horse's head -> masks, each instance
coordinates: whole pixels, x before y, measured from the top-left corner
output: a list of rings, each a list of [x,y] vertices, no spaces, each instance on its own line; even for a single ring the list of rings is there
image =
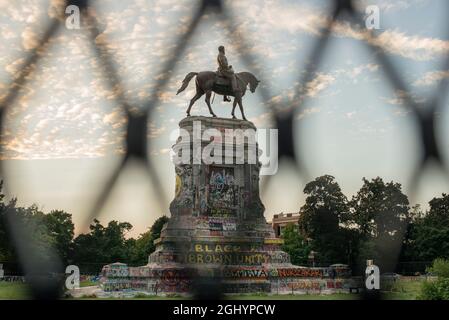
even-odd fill
[[[237,74],[240,79],[243,83],[243,85],[246,89],[248,85],[249,83],[249,88],[252,93],[254,93],[260,81],[251,73],[249,72],[242,72]]]
[[[255,80],[250,82],[250,90],[253,94],[254,93],[260,81],[255,78]]]

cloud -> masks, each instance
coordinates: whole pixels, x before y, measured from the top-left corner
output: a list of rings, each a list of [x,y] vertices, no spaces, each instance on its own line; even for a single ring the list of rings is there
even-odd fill
[[[354,2],[356,6],[360,11],[364,11],[368,5],[377,5],[382,13],[396,12],[410,8],[412,6],[426,2],[426,0],[380,0],[376,0],[374,4],[372,0],[363,0]]]
[[[27,27],[22,33],[21,35],[22,39],[22,45],[25,50],[31,50],[36,48],[39,44],[39,38],[37,33],[35,33],[31,27]]]
[[[345,117],[348,119],[352,119],[357,112],[356,111],[353,111],[345,113]]]
[[[285,109],[297,107],[301,102],[299,97],[316,98],[321,97],[325,90],[344,77],[348,78],[353,82],[357,82],[360,77],[369,73],[377,72],[379,68],[378,64],[369,63],[367,64],[363,64],[350,68],[342,69],[338,69],[334,71],[325,73],[323,72],[317,72],[313,78],[306,85],[304,90],[302,90],[302,86],[297,82],[289,88],[284,90],[279,94],[272,96],[268,102],[268,104],[281,105],[283,102],[287,107]],[[300,120],[301,119],[312,111],[308,110],[307,109],[304,113],[299,115]]]
[[[166,127],[165,126],[159,127],[153,122],[151,122],[149,126],[149,130],[150,132],[149,137],[152,138],[156,138],[166,131]]]
[[[21,69],[25,61],[25,59],[24,58],[20,58],[6,65],[5,70],[8,73],[13,76],[18,73]]]
[[[118,109],[116,109],[116,110],[110,113],[104,115],[103,119],[102,117],[102,122],[106,125],[111,125],[113,129],[117,129],[124,126],[126,123],[126,119],[124,115],[122,110]]]
[[[4,38],[2,39],[9,40],[15,38],[18,36],[14,29],[7,26],[2,26],[1,35]]]
[[[65,11],[65,0],[51,0],[48,8],[47,13],[50,18],[61,19],[64,17]]]
[[[388,103],[392,105],[399,106],[404,106],[407,100],[411,100],[415,103],[418,104],[422,104],[425,100],[412,93],[409,93],[405,91],[401,90],[395,90],[393,94],[393,97],[387,98],[381,98],[384,100]]]
[[[407,94],[405,91],[401,90],[395,90],[393,97],[391,98],[386,99],[387,103],[394,105],[402,105],[404,104],[404,100],[407,96]]]
[[[252,20],[246,22],[247,25],[254,24],[254,28],[264,35],[268,39],[273,39],[276,32],[281,31],[295,35],[299,32],[303,32],[315,36],[321,36],[323,27],[327,25],[329,18],[328,11],[323,10],[303,4],[287,4],[274,1],[267,1],[262,4],[249,1],[240,4],[235,8],[243,12],[245,17]],[[407,34],[396,29],[389,29],[379,33],[376,37],[371,37],[369,32],[363,27],[360,28],[346,21],[337,21],[333,26],[332,35],[338,37],[345,37],[360,41],[367,42],[373,45],[378,46],[387,52],[406,58],[419,61],[425,61],[434,59],[449,52],[449,41],[443,40],[436,38]],[[389,11],[406,9],[410,6],[402,1],[398,1],[392,4],[385,2],[380,3],[381,8]]]
[[[316,97],[319,93],[327,88],[330,84],[334,82],[336,78],[332,75],[330,74],[318,73],[317,76],[306,85],[306,95],[310,97]]]
[[[449,78],[449,71],[432,71],[426,73],[419,79],[413,82],[414,87],[415,86],[430,86],[435,83],[443,79]]]
[[[365,72],[374,72],[378,71],[380,65],[372,63],[367,63],[369,64],[364,64],[356,66],[352,68],[338,70],[336,73],[341,74],[350,78],[354,80]]]
[[[249,118],[250,121],[254,123],[256,127],[261,128],[269,128],[273,127],[274,123],[273,124],[272,114],[269,112],[265,112],[257,116]]]
[[[449,52],[449,42],[435,38],[416,36],[411,36],[395,30],[387,30],[382,33],[376,38],[369,41],[372,43],[381,47],[388,52],[407,58],[420,61],[423,61],[435,59],[437,56],[445,54]]]
[[[311,108],[307,108],[300,111],[297,117],[299,120],[303,119],[308,116],[313,114],[321,112],[320,111],[320,109],[315,107]]]
[[[181,96],[173,95],[187,72],[215,68],[216,45],[227,40],[222,24],[211,15],[195,35],[177,65],[176,69],[164,75],[161,69],[176,43],[176,35],[183,32],[190,21],[192,8],[173,0],[169,2],[157,1],[151,7],[146,0],[137,0],[125,6],[109,2],[102,7],[102,14],[99,18],[102,32],[96,39],[97,43],[104,44],[115,62],[122,84],[111,89],[107,86],[109,78],[102,72],[100,59],[92,54],[89,41],[84,32],[69,33],[65,30],[54,37],[48,55],[42,56],[36,71],[27,86],[33,89],[27,91],[22,88],[16,104],[7,115],[6,136],[2,142],[10,146],[3,151],[14,157],[74,156],[74,152],[81,152],[78,157],[104,154],[112,150],[122,150],[123,139],[126,122],[123,112],[118,106],[117,99],[122,92],[129,105],[136,108],[146,104],[153,94],[154,84],[165,76],[170,77],[166,87],[158,94],[160,102],[154,110],[154,114],[167,116],[149,125],[149,138],[159,138],[176,126],[176,121],[164,120],[175,117],[171,112],[180,108],[184,111],[195,89],[193,81],[188,90]],[[379,65],[369,63],[316,73],[310,82],[304,86],[294,81],[298,72],[296,60],[303,59],[302,54],[309,46],[309,36],[300,38],[308,41],[297,41],[299,33],[315,36],[321,36],[321,28],[328,20],[327,12],[317,6],[266,0],[268,1],[232,2],[232,6],[239,9],[239,24],[235,32],[253,37],[246,49],[261,59],[253,65],[245,66],[251,70],[257,66],[271,76],[276,75],[275,83],[281,86],[270,101],[290,107],[298,106],[297,94],[301,92],[308,98],[318,98],[327,94],[329,89],[342,77],[355,81],[368,73],[378,71]],[[413,59],[430,59],[447,51],[446,41],[433,38],[409,35],[396,30],[384,30],[376,41],[390,52]],[[17,40],[15,50],[23,52],[36,48],[42,31],[28,23],[38,17],[16,4],[5,4],[5,0],[0,0],[11,20],[20,22],[20,28],[15,28]],[[350,38],[362,41],[370,41],[363,32],[340,21],[333,32],[333,36]],[[24,61],[20,55],[4,58],[5,74],[14,77],[20,71]],[[243,68],[242,55],[237,49],[239,43],[231,43],[230,50],[232,64],[239,68]],[[63,4],[64,0],[51,0],[48,15],[55,17]],[[252,120],[262,125],[270,122],[270,117],[263,111],[253,115]],[[2,29],[1,35],[8,45],[7,38],[14,39],[10,29]],[[304,109],[299,116],[301,118],[320,111],[318,109]],[[438,75],[424,77],[421,84],[428,83]],[[397,10],[405,9],[404,4],[395,2]]]

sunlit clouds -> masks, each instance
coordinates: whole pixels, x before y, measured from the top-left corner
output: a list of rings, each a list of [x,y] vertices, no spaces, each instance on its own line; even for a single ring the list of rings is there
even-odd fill
[[[225,23],[208,14],[201,26],[208,26],[207,32],[200,27],[198,34],[203,41],[193,41],[179,61],[177,69],[169,74],[162,74],[161,66],[169,58],[177,37],[189,23],[193,3],[155,1],[150,7],[146,1],[131,1],[125,6],[111,0],[90,10],[100,24],[100,32],[93,41],[103,46],[114,58],[122,83],[120,87],[108,88],[108,80],[92,47],[88,30],[70,31],[63,28],[50,42],[48,52],[42,56],[39,65],[33,73],[7,118],[14,119],[15,126],[7,127],[4,133],[2,158],[15,158],[28,159],[46,157],[100,156],[123,149],[113,143],[121,144],[125,120],[123,112],[115,102],[120,94],[138,108],[151,98],[155,83],[165,77],[171,78],[164,91],[158,93],[159,104],[154,112],[163,114],[174,108],[182,111],[193,92],[193,87],[187,89],[185,96],[175,96],[174,92],[185,74],[191,70],[214,69],[216,48],[226,37]],[[270,1],[244,1],[237,3],[226,3],[233,12],[239,12],[237,30],[243,34],[252,31],[264,37],[249,36],[250,42],[246,47],[252,55],[260,58],[255,67],[269,77],[275,79],[290,78],[299,72],[295,67],[297,59],[284,59],[303,49],[298,33],[308,37],[318,36],[329,18],[324,7],[319,7],[313,3],[302,3]],[[62,1],[31,1],[26,5],[1,2],[6,14],[3,18],[5,27],[0,34],[3,43],[11,42],[14,53],[1,59],[3,69],[0,96],[7,90],[6,84],[15,78],[23,66],[25,53],[37,48],[44,29],[35,27],[45,17],[58,17],[57,11]],[[396,28],[380,31],[374,41],[367,37],[364,30],[343,22],[334,24],[333,35],[363,42],[368,41],[397,56],[418,61],[430,60],[449,51],[448,40],[409,34]],[[281,89],[271,98],[271,102],[283,102],[295,107],[299,91],[310,100],[328,92],[344,76],[354,82],[368,74],[376,74],[379,66],[372,61],[365,64],[351,65],[344,69],[317,72],[307,84],[301,84],[296,81]],[[149,138],[158,138],[168,128],[176,126],[163,117],[150,124]],[[416,87],[429,85],[447,76],[447,71],[431,71],[413,82]],[[246,68],[241,63],[238,43],[229,43],[230,58],[239,69]],[[410,7],[401,1],[389,4],[382,2],[378,3],[386,12],[406,10]],[[250,114],[254,121],[267,112],[260,106],[259,114]],[[302,119],[308,111],[301,111],[297,119]],[[60,147],[67,142],[71,147]]]

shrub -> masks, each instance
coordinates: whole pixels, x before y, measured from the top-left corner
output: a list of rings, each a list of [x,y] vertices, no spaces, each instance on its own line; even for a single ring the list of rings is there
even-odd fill
[[[434,281],[428,281],[424,282],[421,288],[421,295],[418,297],[425,300],[449,300],[449,260],[441,259],[435,259],[431,267],[427,268],[427,271],[436,275],[438,279]]]
[[[418,299],[429,300],[449,300],[449,278],[439,278],[438,280],[432,281],[428,281],[424,282],[421,288],[421,293]]]
[[[438,258],[439,259],[435,259],[431,267],[427,268],[428,272],[432,273],[440,278],[449,278],[449,260],[442,259]]]

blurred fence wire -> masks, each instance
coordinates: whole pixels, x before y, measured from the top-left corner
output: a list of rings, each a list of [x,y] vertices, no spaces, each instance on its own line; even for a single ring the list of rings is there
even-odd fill
[[[394,90],[402,92],[406,108],[412,113],[417,125],[422,152],[419,156],[419,162],[411,178],[412,194],[420,179],[425,168],[432,159],[448,177],[448,170],[443,158],[438,142],[436,128],[437,115],[443,107],[448,87],[448,77],[442,78],[427,106],[421,106],[412,97],[410,89],[373,32],[365,28],[364,16],[356,8],[356,1],[348,0],[329,0],[332,4],[327,20],[311,49],[307,63],[296,68],[306,72],[298,72],[298,81],[305,89],[318,69],[329,46],[330,35],[335,24],[344,21],[361,32],[367,50],[373,53],[384,73],[385,78]],[[41,59],[49,49],[50,41],[63,26],[65,7],[71,5],[79,6],[82,16],[88,24],[86,29],[89,34],[94,52],[99,59],[104,77],[110,89],[122,88],[121,79],[114,63],[114,59],[104,43],[95,41],[100,29],[96,18],[90,14],[89,7],[93,5],[90,0],[65,0],[58,11],[61,15],[52,19],[35,49],[30,51],[23,57],[25,62],[9,85],[9,90],[0,103],[0,127],[5,128],[5,114],[14,104],[24,86],[38,68],[32,66],[39,65]],[[152,113],[159,103],[159,93],[166,89],[170,76],[159,77],[148,101],[140,112],[133,112],[122,90],[115,90],[118,94],[116,99],[127,118],[126,140],[126,152],[120,164],[115,168],[98,196],[86,221],[88,225],[104,205],[124,168],[131,158],[135,158],[147,169],[148,179],[156,192],[161,205],[166,203],[167,197],[160,186],[160,179],[148,154],[147,125],[152,118]],[[28,282],[36,299],[55,299],[59,297],[59,278],[48,276],[50,270],[56,270],[63,274],[63,267],[58,257],[54,256],[50,263],[42,263],[38,256],[34,255],[32,245],[27,239],[33,231],[10,215],[8,219],[12,239]],[[249,43],[241,32],[236,32],[236,13],[221,0],[200,0],[185,32],[180,35],[172,52],[162,68],[162,74],[170,75],[195,33],[202,18],[209,13],[214,13],[217,18],[223,21],[246,66],[254,69],[257,58],[249,48]],[[294,118],[304,109],[308,97],[302,89],[295,92],[294,106],[274,101],[268,86],[261,86],[259,91],[264,102],[266,102],[278,132],[279,142],[279,160],[285,159],[295,164],[297,172],[303,177],[307,178],[307,173],[295,146],[296,137],[295,133],[302,122],[293,125]],[[443,70],[449,70],[449,55],[444,61]],[[397,263],[398,255],[388,257]],[[262,189],[269,184],[270,179],[266,179]],[[391,244],[400,250],[401,243]],[[3,161],[0,168],[2,174],[5,170]],[[398,230],[405,230],[404,226],[398,226]],[[262,83],[267,83],[264,78],[260,78]]]

